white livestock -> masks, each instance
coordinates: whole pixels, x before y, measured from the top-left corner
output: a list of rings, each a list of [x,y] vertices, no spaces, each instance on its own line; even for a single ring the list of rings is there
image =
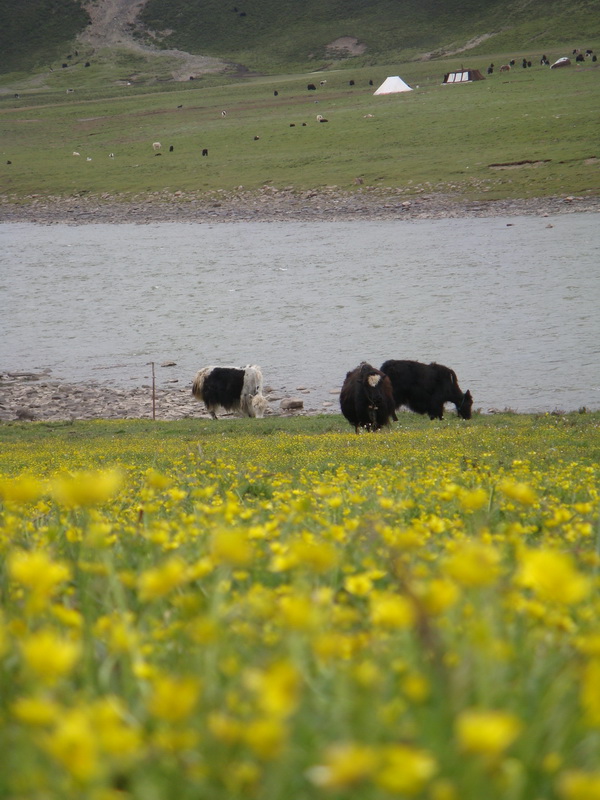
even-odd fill
[[[152,145],[154,151],[157,151],[161,149],[162,147],[161,143],[159,142],[154,142]]]

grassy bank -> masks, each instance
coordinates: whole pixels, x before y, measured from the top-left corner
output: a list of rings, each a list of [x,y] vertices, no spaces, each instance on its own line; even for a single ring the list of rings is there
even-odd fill
[[[248,798],[397,798],[521,800],[585,800],[598,796],[600,730],[600,662],[597,637],[598,590],[600,413],[563,415],[499,415],[435,424],[409,413],[388,433],[356,436],[340,417],[159,423],[144,421],[10,424],[0,427],[0,525],[2,614],[0,622],[1,747],[12,768],[0,774],[1,795],[38,798]]]
[[[498,66],[512,56],[506,52],[464,62],[484,71],[491,60],[497,70],[484,81],[462,86],[441,86],[444,73],[459,66],[464,58],[436,62],[396,64],[316,75],[310,73],[232,80],[214,86],[215,78],[174,85],[149,93],[143,88],[97,86],[84,73],[57,74],[50,90],[28,92],[19,99],[3,96],[0,106],[3,133],[0,192],[9,202],[31,202],[32,197],[114,197],[118,200],[137,202],[161,197],[187,203],[199,194],[242,188],[250,193],[265,185],[302,191],[333,185],[344,191],[367,191],[367,187],[392,188],[408,195],[441,192],[463,200],[598,194],[600,154],[595,150],[595,125],[600,70],[591,62],[558,71],[540,67],[537,53],[531,69],[516,68],[507,74],[498,72]],[[400,74],[415,90],[401,95],[374,98],[373,91],[388,74]],[[151,147],[156,140],[164,146],[158,157]],[[317,113],[329,120],[325,125],[316,121]],[[308,82],[317,84],[317,91],[307,91]]]

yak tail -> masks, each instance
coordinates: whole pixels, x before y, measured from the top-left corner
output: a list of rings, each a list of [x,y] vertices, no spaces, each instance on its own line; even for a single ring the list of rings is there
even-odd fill
[[[207,374],[211,371],[212,367],[208,367],[202,369],[197,373],[193,382],[192,389],[192,393],[195,398],[201,401],[203,400],[203,390],[204,384]]]
[[[253,398],[258,395],[262,395],[263,387],[263,378],[262,373],[259,367],[255,365],[250,365],[245,368],[243,385],[241,394],[240,403],[242,411],[248,416],[255,416],[256,408],[253,404]]]

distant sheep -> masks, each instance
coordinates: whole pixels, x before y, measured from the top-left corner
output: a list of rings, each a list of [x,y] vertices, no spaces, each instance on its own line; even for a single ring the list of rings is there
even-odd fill
[[[309,90],[316,91],[316,87],[313,83],[307,85],[307,90]]]
[[[154,142],[152,145],[154,151],[157,151],[161,149],[162,147],[161,143],[159,142]]]
[[[510,65],[501,65],[500,70],[500,72],[509,72],[511,68]]]
[[[75,156],[80,156],[80,153],[76,151],[73,151],[72,155]]]
[[[316,118],[318,122],[322,123],[326,123],[329,121],[321,115],[319,113]]]
[[[207,157],[208,155],[208,150],[207,148],[203,148],[202,151],[202,155],[203,157]]]

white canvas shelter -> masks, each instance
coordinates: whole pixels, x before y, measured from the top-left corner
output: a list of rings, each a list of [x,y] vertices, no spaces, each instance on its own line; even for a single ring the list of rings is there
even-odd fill
[[[392,76],[387,78],[374,93],[374,95],[380,95],[411,91],[413,89],[405,83],[399,76]]]

